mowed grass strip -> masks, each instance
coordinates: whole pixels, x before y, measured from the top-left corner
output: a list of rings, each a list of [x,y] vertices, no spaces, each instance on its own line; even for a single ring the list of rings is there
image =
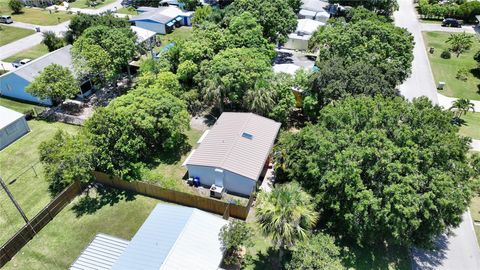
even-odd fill
[[[5,270],[16,269],[42,270],[46,269],[55,270],[68,269],[69,267],[94,238],[96,234],[103,233],[130,241],[140,227],[153,209],[155,205],[162,202],[158,200],[137,195],[133,201],[120,200],[117,204],[107,205],[93,213],[79,216],[73,211],[74,207],[79,201],[81,197],[78,197],[63,210],[45,227],[9,262],[1,269]]]
[[[2,61],[7,62],[12,62],[18,59],[35,59],[48,53],[49,52],[47,46],[46,46],[42,43],[20,52],[2,60]]]
[[[457,57],[453,52],[450,59],[444,59],[440,57],[442,51],[447,50],[450,46],[446,41],[452,33],[440,32],[423,32],[425,44],[427,50],[432,47],[436,49],[433,54],[427,52],[434,77],[437,84],[440,80],[446,83],[444,90],[439,90],[438,92],[446,96],[460,98],[466,98],[472,100],[480,100],[480,70],[477,63],[473,58],[476,52],[480,51],[480,43],[478,38],[474,35],[472,35],[474,43],[471,49]],[[456,78],[457,73],[460,68],[464,68],[468,70],[468,77],[467,81],[463,81]]]
[[[103,7],[107,5],[115,2],[115,0],[109,0],[97,1],[97,5],[93,6],[89,6],[87,2],[91,2],[90,1],[84,0],[76,0],[76,1],[69,3],[69,7],[72,8],[92,9],[97,9]]]
[[[76,126],[59,123],[51,123],[43,121],[33,120],[27,122],[31,130],[30,132],[12,144],[0,151],[0,172],[1,176],[7,184],[9,189],[26,214],[28,218],[32,218],[45,206],[53,199],[48,191],[48,184],[45,180],[43,173],[43,167],[39,160],[39,153],[38,148],[41,143],[53,137],[56,132],[60,130],[73,134],[77,132],[79,128]],[[23,226],[24,222],[14,206],[7,197],[6,193],[2,190],[0,194],[0,235],[0,243],[3,243],[11,237],[14,232]]]
[[[464,121],[465,119],[465,124],[460,127],[460,134],[464,136],[470,137],[474,139],[480,139],[480,112],[468,112],[467,114],[461,117]]]
[[[66,12],[57,12],[46,10],[39,8],[32,8],[24,7],[21,13],[17,14],[12,14],[12,10],[9,8],[8,3],[9,0],[0,0],[0,15],[9,15],[12,17],[13,21],[17,21],[27,23],[43,26],[50,25],[55,25],[64,22],[73,18],[74,14],[69,14]]]
[[[0,46],[2,46],[12,42],[23,38],[35,33],[35,31],[33,30],[25,29],[11,26],[1,25],[0,26]]]
[[[47,108],[39,105],[38,105],[20,102],[5,98],[1,97],[0,98],[0,106],[2,106],[13,110],[22,113],[24,113],[33,109],[35,109],[37,113],[39,113],[45,109]]]

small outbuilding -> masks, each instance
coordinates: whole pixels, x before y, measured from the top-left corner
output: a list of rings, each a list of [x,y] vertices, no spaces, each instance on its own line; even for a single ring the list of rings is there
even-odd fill
[[[147,270],[172,270],[185,269],[208,270],[218,270],[223,258],[222,244],[219,235],[221,229],[228,221],[209,213],[193,208],[168,204],[158,204],[150,214],[134,236],[131,241],[120,239],[99,233],[71,266],[69,270],[89,270],[93,269],[124,270],[138,269]]]
[[[20,113],[7,108],[0,105],[0,150],[4,149],[9,145],[17,140],[30,131],[30,129],[28,125],[24,115]]]
[[[316,30],[321,27],[325,25],[325,23],[316,20],[308,19],[298,19],[296,31],[288,35],[288,41],[284,44],[284,48],[288,49],[299,50],[308,50],[308,43],[311,37]]]
[[[254,190],[261,175],[265,172],[268,165],[271,151],[280,128],[281,124],[270,119],[251,113],[242,113],[226,112],[221,115],[208,133],[199,140],[199,146],[191,152],[183,164],[187,168],[189,177],[198,179],[201,185],[209,187],[213,185],[223,188],[223,190],[229,193],[245,196],[249,196]]]
[[[132,17],[129,21],[135,24],[135,26],[152,31],[159,34],[167,34],[172,32],[176,28],[183,26],[191,26],[191,20],[193,16],[193,12],[183,11],[179,7],[175,6],[167,6],[165,7],[160,7],[156,8],[150,7],[140,7],[136,10],[141,14]]]

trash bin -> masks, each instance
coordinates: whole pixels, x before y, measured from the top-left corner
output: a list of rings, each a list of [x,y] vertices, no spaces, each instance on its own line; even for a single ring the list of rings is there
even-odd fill
[[[438,81],[437,88],[439,90],[443,90],[445,85],[445,82],[440,81],[439,83]]]
[[[36,32],[40,32],[40,27],[35,27]]]
[[[432,54],[433,54],[435,50],[435,48],[434,47],[430,47],[429,51],[431,55]]]

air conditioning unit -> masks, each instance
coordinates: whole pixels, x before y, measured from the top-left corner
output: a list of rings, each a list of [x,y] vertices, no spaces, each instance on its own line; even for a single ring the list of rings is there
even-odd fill
[[[215,186],[217,185],[212,185],[210,189],[210,197],[215,197],[213,198],[221,199],[223,195],[224,189],[223,187]]]

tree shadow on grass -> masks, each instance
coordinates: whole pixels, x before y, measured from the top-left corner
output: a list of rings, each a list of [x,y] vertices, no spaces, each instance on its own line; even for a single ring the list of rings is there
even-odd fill
[[[273,248],[274,247],[270,247],[265,251],[261,251],[257,253],[255,257],[248,255],[245,259],[245,264],[251,266],[249,269],[260,270],[268,270],[285,269],[286,262],[290,261],[291,255],[287,250],[285,253],[282,260],[282,267],[280,268],[278,257],[278,251]]]
[[[345,266],[360,270],[366,269],[371,270],[389,269],[394,265],[393,269],[410,269],[410,261],[408,249],[403,247],[393,246],[389,246],[381,244],[377,244],[370,246],[361,247],[352,243],[344,243],[343,261]]]
[[[89,187],[86,192],[86,195],[79,199],[72,208],[77,217],[80,217],[87,214],[93,214],[104,206],[108,205],[112,206],[117,203],[121,201],[132,201],[136,199],[134,192],[112,188],[110,187],[98,184],[93,187]]]

